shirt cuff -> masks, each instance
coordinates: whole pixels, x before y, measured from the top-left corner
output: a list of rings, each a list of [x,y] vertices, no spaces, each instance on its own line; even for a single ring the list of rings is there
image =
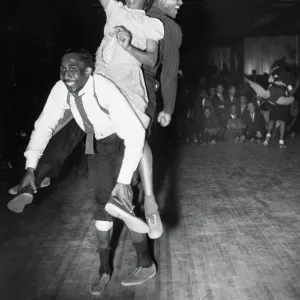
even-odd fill
[[[36,168],[38,164],[39,159],[36,157],[32,156],[28,156],[26,160],[25,169],[30,168],[36,169]]]
[[[126,171],[126,168],[122,167],[121,168],[118,178],[117,182],[122,184],[129,185],[131,184],[132,178],[135,170],[129,170],[128,167]]]

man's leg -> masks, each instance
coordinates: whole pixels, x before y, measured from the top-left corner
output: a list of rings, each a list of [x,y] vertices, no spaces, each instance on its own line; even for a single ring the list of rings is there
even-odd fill
[[[43,180],[47,177],[56,177],[59,175],[62,166],[65,161],[82,139],[85,133],[81,129],[73,119],[69,124],[68,124],[52,138],[46,148],[44,153],[39,162],[36,172],[36,178],[35,182],[37,187],[40,187]],[[34,193],[27,188],[22,191],[20,191],[18,195],[18,190],[19,186],[15,186],[8,191],[12,194],[17,194],[7,205],[8,209],[16,213],[21,213],[25,207],[33,201]]]
[[[97,296],[101,294],[110,280],[112,272],[109,264],[110,246],[111,233],[113,225],[112,218],[105,210],[105,206],[111,197],[111,193],[115,184],[114,176],[112,167],[114,164],[114,149],[113,139],[110,136],[102,141],[97,141],[96,153],[88,158],[90,186],[94,189],[94,203],[93,207],[95,222],[97,241],[98,245],[97,245],[100,263],[100,265],[96,277],[89,287],[90,293]]]
[[[286,130],[286,123],[283,121],[279,121],[280,123],[280,134],[279,145],[281,148],[285,148],[286,146],[284,139]]]
[[[271,134],[273,129],[274,123],[274,121],[273,120],[269,120],[267,132],[266,138],[264,142],[263,143],[264,146],[268,146],[269,142],[271,138]]]
[[[112,217],[105,211],[105,206],[111,197],[112,191],[117,181],[121,166],[124,154],[124,148],[123,141],[115,135],[113,135],[101,141],[97,141],[97,147],[96,154],[91,156],[89,160],[89,168],[91,184],[94,189],[94,213],[98,244],[100,263],[100,267],[96,278],[89,288],[90,292],[94,295],[100,295],[104,290],[111,277],[111,270],[109,264],[110,242],[112,223]],[[145,265],[143,261],[144,257],[148,257],[148,249],[142,246],[145,244],[146,236],[142,234],[131,232],[133,239],[133,245],[137,244],[137,248],[138,258],[142,260],[142,264]],[[143,271],[141,275],[137,274],[136,278],[140,278],[144,273]],[[142,277],[144,282],[145,277]]]
[[[145,234],[140,234],[129,230],[132,239],[133,245],[136,251],[137,257],[137,265],[135,270],[120,282],[124,286],[130,286],[142,284],[150,279],[154,277],[157,272],[156,267],[150,255],[148,247],[148,242],[147,238]]]

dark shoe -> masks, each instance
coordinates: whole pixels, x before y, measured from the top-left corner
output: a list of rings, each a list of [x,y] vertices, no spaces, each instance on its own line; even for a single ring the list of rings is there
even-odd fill
[[[14,198],[10,201],[8,202],[7,207],[7,208],[13,212],[18,213],[24,212],[23,211],[26,205],[30,204],[33,200],[34,195],[34,191],[32,187],[26,187],[22,190],[21,190],[19,194]]]
[[[157,271],[156,268],[155,264],[153,263],[149,268],[137,267],[134,272],[130,274],[122,281],[121,280],[121,285],[126,286],[130,286],[139,285],[144,283],[155,276]]]
[[[107,204],[106,203],[105,209],[109,214],[124,221],[128,228],[133,231],[139,233],[148,233],[149,229],[148,225],[141,219],[137,217],[133,211],[134,207],[133,207],[129,210],[120,200],[115,197],[111,197]]]
[[[110,280],[111,276],[107,274],[103,273],[105,274],[100,275],[98,274],[94,281],[90,284],[89,288],[89,292],[93,295],[98,296],[102,294]]]
[[[43,188],[48,187],[51,183],[51,179],[49,177],[45,177],[44,180],[43,180],[38,188]],[[13,187],[9,189],[8,193],[12,195],[17,195],[18,189],[19,189],[19,185],[17,185],[13,186]]]

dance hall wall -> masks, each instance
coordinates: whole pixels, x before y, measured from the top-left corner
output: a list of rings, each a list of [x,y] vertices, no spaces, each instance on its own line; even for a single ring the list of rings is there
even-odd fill
[[[285,36],[269,37],[265,36],[263,37],[250,37],[244,38],[244,72],[247,74],[251,74],[254,69],[256,70],[257,74],[269,73],[270,68],[272,64],[275,60],[285,56],[286,57],[290,57],[292,49],[294,57],[293,59],[298,65],[299,61],[298,36]]]

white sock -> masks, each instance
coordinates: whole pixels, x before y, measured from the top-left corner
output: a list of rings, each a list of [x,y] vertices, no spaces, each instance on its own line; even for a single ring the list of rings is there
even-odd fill
[[[284,140],[279,140],[279,144],[282,145],[284,144]]]
[[[271,134],[269,133],[267,133],[266,138],[270,138],[271,136]]]

